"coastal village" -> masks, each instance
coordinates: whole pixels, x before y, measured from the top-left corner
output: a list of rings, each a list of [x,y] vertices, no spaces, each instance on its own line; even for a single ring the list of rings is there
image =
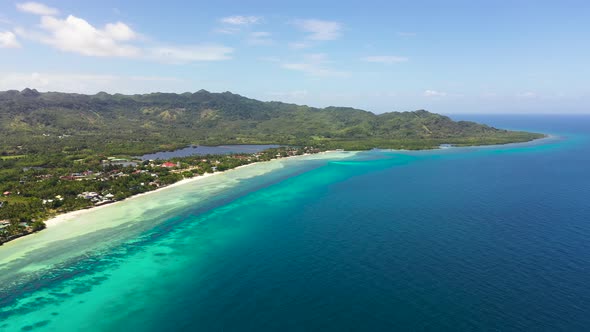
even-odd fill
[[[109,204],[137,194],[148,192],[171,184],[183,179],[196,177],[204,174],[224,171],[252,163],[299,155],[318,153],[322,150],[312,147],[281,147],[248,154],[206,155],[197,155],[167,160],[143,160],[135,158],[109,156],[93,163],[83,159],[74,161],[70,167],[54,168],[39,166],[25,166],[13,177],[12,181],[3,181],[0,199],[0,244],[44,229],[45,225],[43,221],[62,213]]]

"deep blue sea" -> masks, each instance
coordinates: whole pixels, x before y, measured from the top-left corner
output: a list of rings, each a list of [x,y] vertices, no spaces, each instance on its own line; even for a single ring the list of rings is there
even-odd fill
[[[117,229],[118,242],[105,249],[90,252],[39,271],[29,278],[24,267],[0,266],[4,276],[14,274],[18,280],[0,289],[0,331],[459,331],[586,331],[590,329],[590,116],[461,116],[453,118],[482,122],[502,128],[530,130],[550,134],[555,137],[531,143],[488,147],[454,148],[430,151],[367,151],[347,159],[292,162],[289,166],[243,181],[202,204],[186,199],[184,205],[139,230],[130,227]],[[68,242],[67,251],[86,240],[83,235],[74,244]],[[38,259],[43,255],[34,252],[22,260]],[[100,243],[102,232],[87,235]]]

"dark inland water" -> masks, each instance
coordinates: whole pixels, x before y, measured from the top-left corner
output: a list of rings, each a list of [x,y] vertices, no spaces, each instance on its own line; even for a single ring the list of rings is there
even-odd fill
[[[461,119],[483,121],[495,126],[538,131],[559,136],[527,144],[412,152],[392,151],[365,151],[347,159],[315,161],[312,167],[294,163],[289,174],[278,176],[281,170],[248,180],[252,190],[225,193],[225,202],[207,209],[191,209],[190,200],[182,211],[166,215],[159,225],[131,236],[127,241],[101,253],[80,258],[43,271],[36,280],[10,286],[0,309],[0,329],[7,331],[289,331],[463,331],[486,330],[509,331],[585,331],[590,323],[590,116],[454,116]]]
[[[164,151],[151,154],[146,154],[140,157],[143,160],[169,159],[177,157],[185,157],[195,155],[218,155],[225,154],[248,153],[256,153],[267,149],[279,147],[281,145],[222,145],[220,146],[191,146],[172,151]]]

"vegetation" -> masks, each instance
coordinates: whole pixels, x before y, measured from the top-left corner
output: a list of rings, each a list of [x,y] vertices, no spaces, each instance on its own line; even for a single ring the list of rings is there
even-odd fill
[[[13,239],[45,228],[43,221],[57,214],[115,202],[137,194],[147,192],[176,182],[182,179],[230,169],[255,162],[290,156],[319,152],[318,149],[306,147],[297,148],[291,147],[282,147],[251,154],[214,155],[174,158],[169,161],[131,161],[124,159],[105,158],[98,163],[92,158],[70,161],[64,160],[59,163],[53,163],[56,157],[50,154],[45,163],[54,167],[22,167],[30,161],[26,159],[15,159],[0,161],[0,182],[3,190],[0,194],[0,244]],[[44,156],[37,156],[37,160],[43,160]]]
[[[332,107],[321,109],[277,102],[262,102],[227,92],[214,94],[203,90],[193,93],[176,94],[158,93],[143,95],[111,95],[104,93],[89,95],[58,93],[40,93],[35,90],[26,89],[21,92],[17,91],[0,92],[0,155],[33,155],[46,152],[89,155],[94,153],[138,155],[149,152],[173,149],[189,145],[250,144],[275,144],[299,146],[310,145],[328,148],[353,148],[357,149],[382,148],[424,149],[438,147],[441,142],[464,145],[505,143],[527,141],[541,136],[537,134],[502,130],[466,121],[453,121],[448,117],[423,111],[386,113],[378,115],[354,108]]]
[[[262,102],[227,92],[214,94],[203,90],[194,93],[174,94],[158,93],[132,96],[102,93],[87,95],[59,93],[40,93],[35,90],[26,89],[22,91],[0,91],[0,243],[44,228],[43,220],[59,213],[105,204],[176,182],[181,179],[215,171],[220,171],[257,161],[290,155],[316,152],[328,149],[362,150],[376,148],[421,149],[435,148],[444,143],[459,145],[482,145],[527,141],[544,136],[540,134],[503,130],[467,121],[456,122],[447,117],[425,111],[387,113],[378,115],[358,109],[338,107],[316,108],[278,102]],[[185,147],[190,144],[203,145],[236,144],[279,144],[287,147],[250,155],[191,157],[171,160],[172,164],[165,166],[160,162],[130,161],[136,155]],[[124,163],[112,162],[117,159],[125,159]]]

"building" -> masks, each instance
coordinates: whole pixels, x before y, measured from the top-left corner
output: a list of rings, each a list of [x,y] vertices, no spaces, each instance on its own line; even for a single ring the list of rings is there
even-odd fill
[[[166,162],[162,164],[161,167],[170,168],[177,167],[177,164],[175,164],[171,162]]]

